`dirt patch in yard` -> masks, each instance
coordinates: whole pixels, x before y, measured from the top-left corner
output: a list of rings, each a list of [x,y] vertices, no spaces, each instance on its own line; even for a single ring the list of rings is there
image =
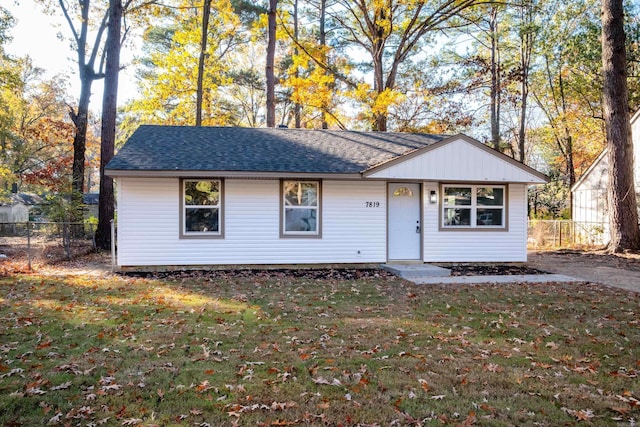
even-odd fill
[[[601,250],[586,250],[582,251],[572,250],[557,250],[555,251],[535,251],[529,253],[527,266],[552,273],[561,274],[593,282],[640,292],[640,253],[633,253],[611,254]]]

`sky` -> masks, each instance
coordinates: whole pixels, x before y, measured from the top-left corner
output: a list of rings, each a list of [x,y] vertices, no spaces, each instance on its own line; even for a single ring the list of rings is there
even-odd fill
[[[41,7],[32,0],[3,0],[3,6],[12,14],[16,21],[16,25],[9,31],[14,40],[6,46],[6,50],[10,55],[23,57],[28,54],[32,59],[35,65],[45,70],[45,75],[50,78],[57,74],[67,75],[70,86],[69,95],[76,99],[80,97],[80,85],[76,63],[74,59],[74,52],[67,41],[60,40],[58,33],[66,37],[72,33],[62,15],[56,16],[45,15]],[[120,106],[135,96],[137,92],[133,67],[129,66],[120,73],[118,102]],[[91,111],[100,111],[102,102],[102,81],[95,81],[92,87]],[[129,51],[122,51],[121,56],[121,65],[128,65],[133,57],[133,53]]]

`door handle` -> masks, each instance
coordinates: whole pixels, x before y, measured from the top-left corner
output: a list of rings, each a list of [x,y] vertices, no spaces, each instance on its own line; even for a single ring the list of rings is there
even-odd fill
[[[416,226],[416,233],[420,233],[420,228],[419,221],[416,221],[417,225]]]

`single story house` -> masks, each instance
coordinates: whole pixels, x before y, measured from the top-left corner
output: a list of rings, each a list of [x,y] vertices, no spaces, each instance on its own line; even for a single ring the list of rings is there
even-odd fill
[[[573,197],[572,206],[572,218],[576,227],[576,234],[583,243],[595,245],[605,245],[610,241],[609,226],[608,201],[608,192],[609,178],[608,174],[609,166],[608,151],[606,147],[602,152],[574,185],[571,189]],[[640,209],[640,110],[631,117],[632,137],[634,148],[634,171],[636,197]]]
[[[107,166],[106,173],[115,179],[117,191],[118,245],[117,262],[120,267],[185,266],[252,264],[381,263],[396,261],[425,262],[522,262],[527,260],[527,185],[547,182],[548,177],[467,136],[274,128],[190,127],[140,125]]]

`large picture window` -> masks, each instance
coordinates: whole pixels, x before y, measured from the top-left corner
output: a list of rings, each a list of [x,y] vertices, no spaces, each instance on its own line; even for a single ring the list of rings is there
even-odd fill
[[[320,236],[320,181],[282,181],[282,234],[285,236]]]
[[[505,186],[485,185],[445,185],[442,189],[442,228],[452,228],[502,229],[506,228],[506,215]]]
[[[222,189],[222,181],[218,180],[206,180],[184,179],[182,182],[182,236],[201,236],[205,237],[209,236],[214,237],[222,235],[221,219],[222,217],[221,213],[222,205],[221,201]]]

